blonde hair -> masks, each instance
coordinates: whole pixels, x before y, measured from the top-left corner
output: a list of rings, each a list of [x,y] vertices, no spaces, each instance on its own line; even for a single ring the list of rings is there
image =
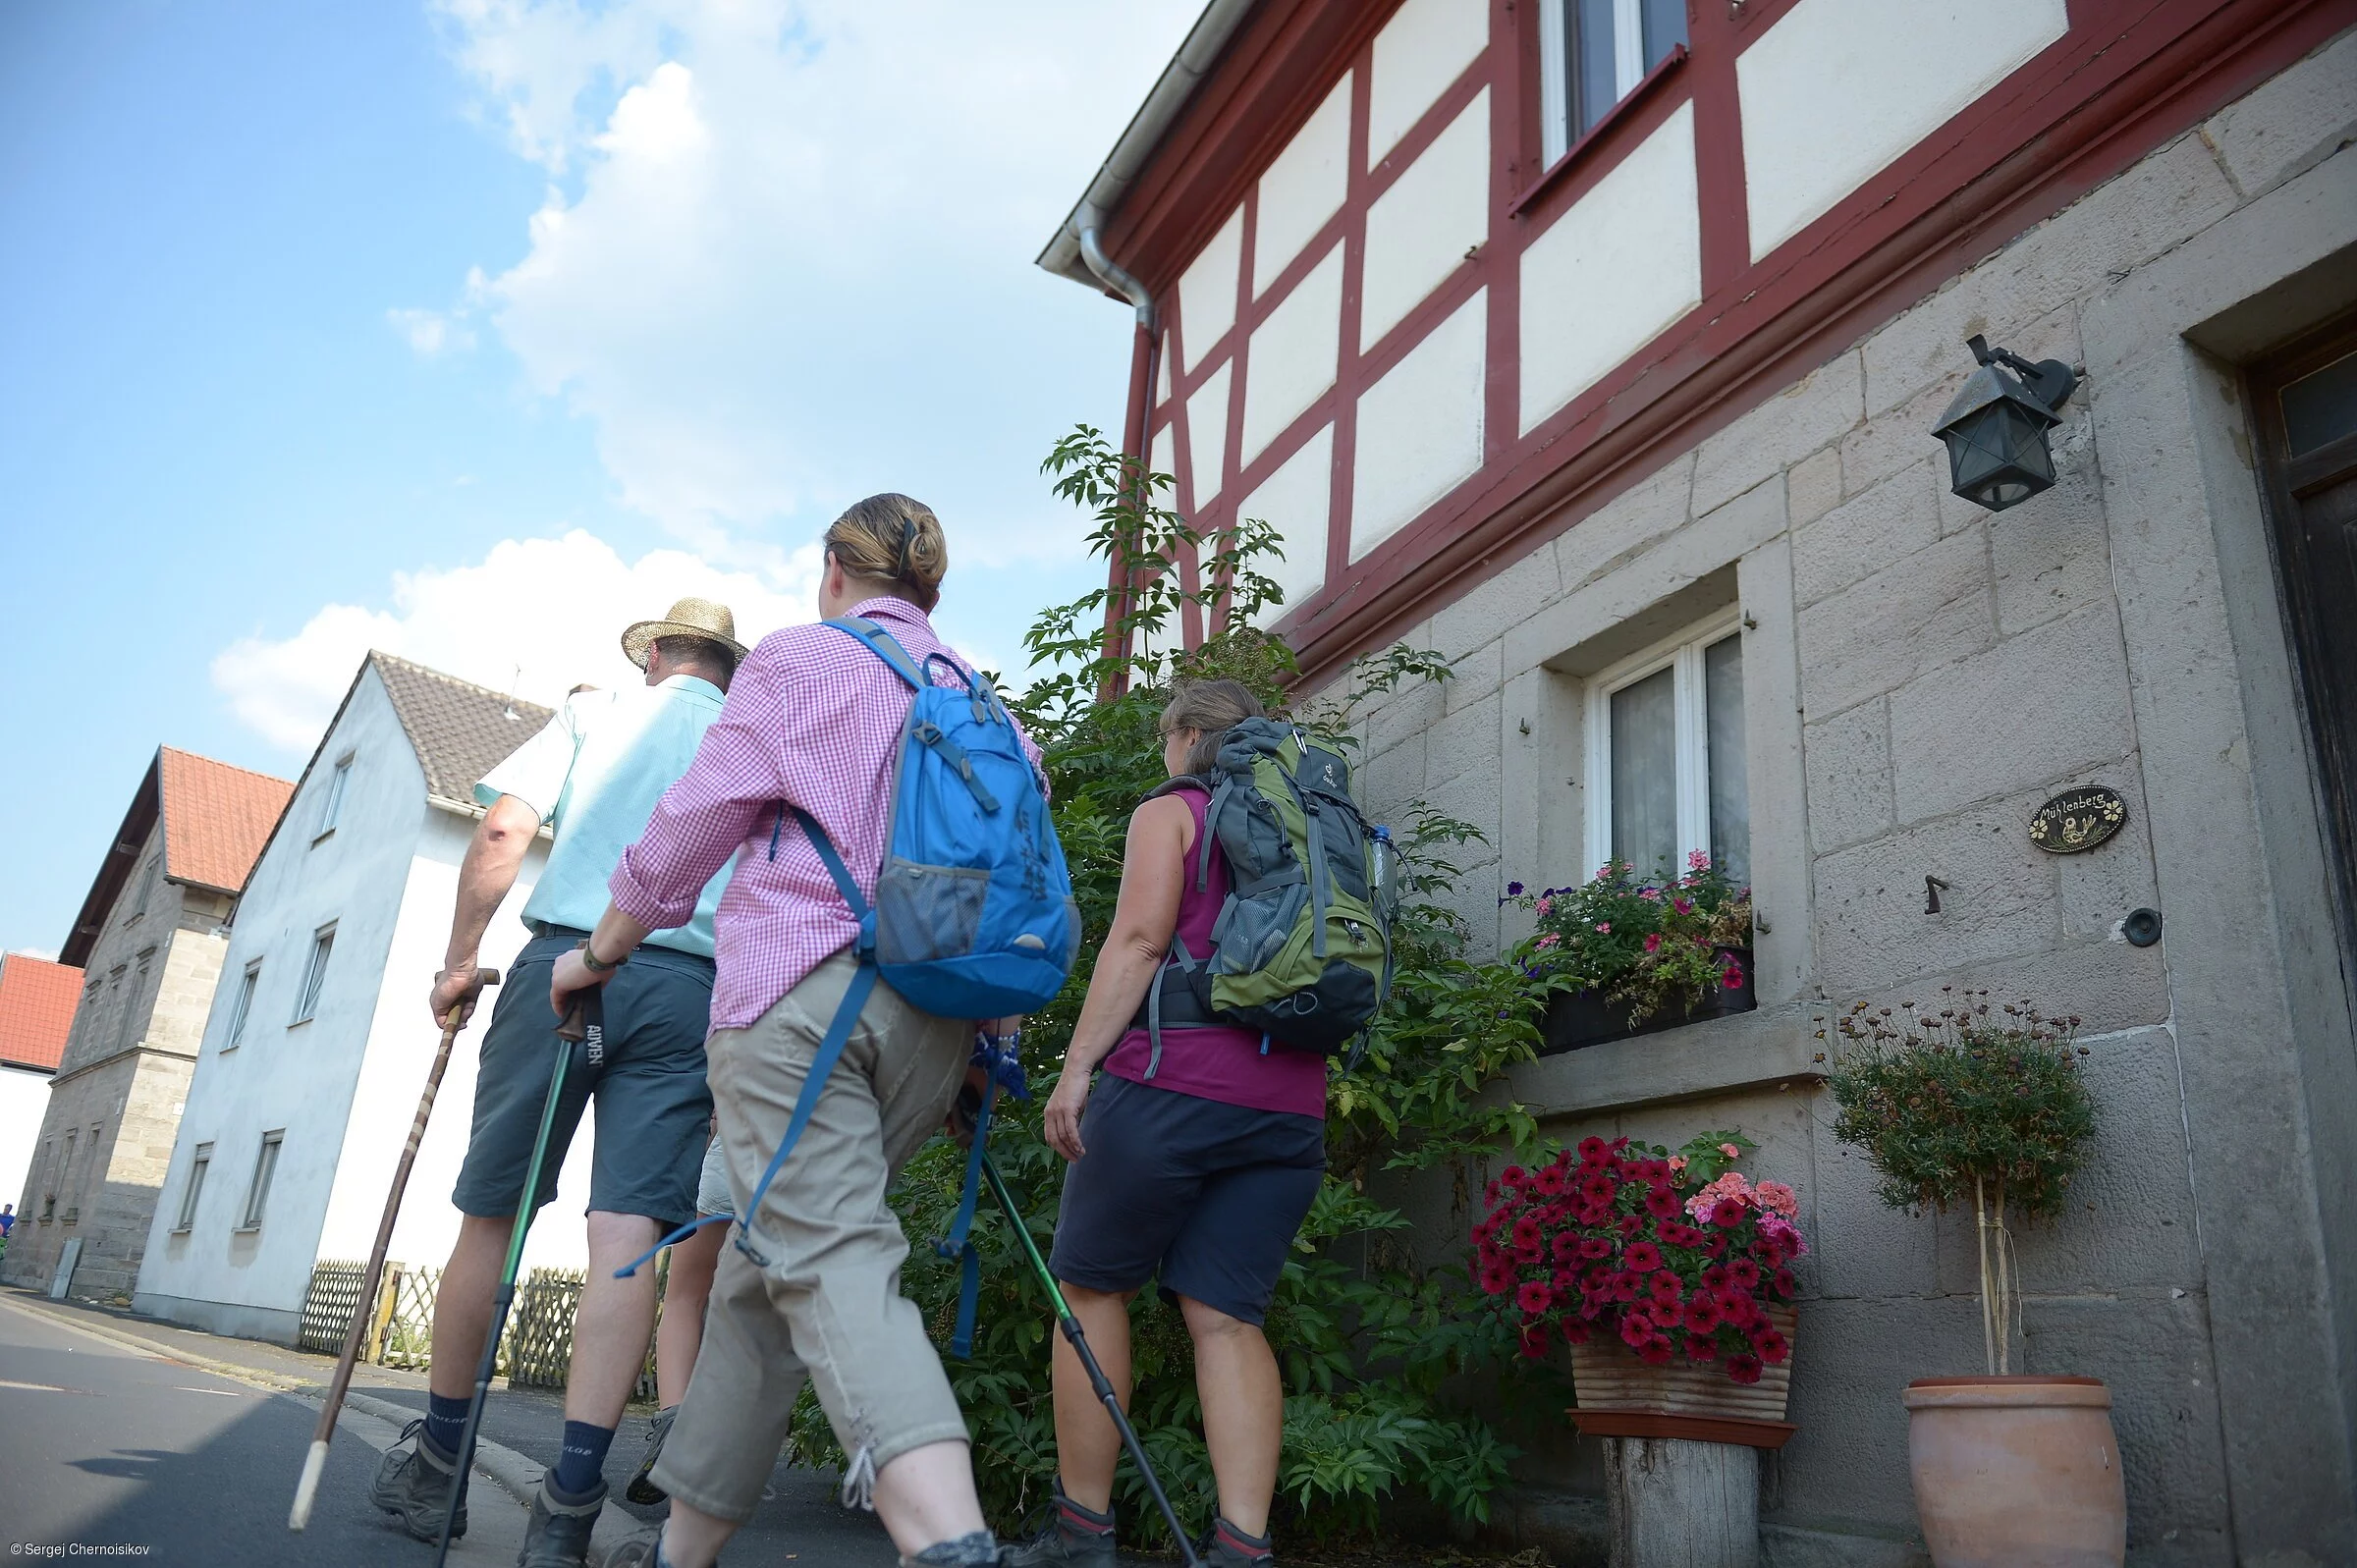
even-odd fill
[[[823,548],[834,556],[850,576],[894,584],[894,591],[928,612],[939,602],[939,585],[949,566],[945,535],[937,517],[929,508],[901,493],[882,493],[854,503],[826,531]]]
[[[1184,729],[1198,732],[1185,760],[1184,771],[1189,774],[1210,773],[1230,729],[1244,719],[1264,716],[1264,706],[1244,684],[1230,678],[1182,680],[1175,688],[1159,722],[1160,732],[1166,736]]]

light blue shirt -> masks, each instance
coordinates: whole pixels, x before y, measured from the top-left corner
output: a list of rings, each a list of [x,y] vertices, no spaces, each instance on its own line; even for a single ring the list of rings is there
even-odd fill
[[[506,794],[530,807],[555,834],[548,861],[522,913],[526,922],[592,929],[609,903],[608,882],[625,849],[640,838],[661,795],[688,769],[706,730],[723,709],[723,693],[708,681],[683,674],[658,684],[585,692],[570,696],[547,726],[474,785],[475,800],[487,807]],[[651,933],[648,943],[710,958],[714,950],[714,913],[734,867],[733,859],[705,886],[687,925]]]

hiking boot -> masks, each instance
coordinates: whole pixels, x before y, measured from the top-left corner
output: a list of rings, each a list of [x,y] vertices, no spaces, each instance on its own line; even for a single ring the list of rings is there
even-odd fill
[[[662,1556],[660,1549],[661,1530],[660,1526],[650,1533],[635,1537],[615,1545],[601,1560],[598,1568],[670,1568],[669,1560]]]
[[[595,1491],[580,1502],[562,1502],[553,1493],[546,1474],[535,1495],[524,1539],[517,1560],[518,1568],[585,1568],[593,1528],[607,1495],[602,1481]]]
[[[423,1542],[438,1542],[454,1481],[456,1456],[442,1452],[425,1433],[422,1418],[407,1425],[399,1441],[383,1453],[371,1487],[371,1500],[380,1508],[396,1516],[407,1534]],[[451,1532],[453,1541],[464,1536],[467,1528],[467,1510],[463,1487]]]
[[[912,1557],[904,1555],[900,1560],[901,1568],[1000,1568],[1006,1559],[993,1535],[986,1529],[929,1546]]]
[[[1198,1543],[1197,1555],[1206,1568],[1276,1568],[1271,1537],[1250,1537],[1223,1518],[1217,1518],[1212,1531]]]
[[[651,1480],[651,1472],[658,1459],[679,1408],[675,1405],[661,1410],[652,1420],[647,1445],[641,1460],[626,1487],[625,1498],[634,1504],[651,1505],[665,1501],[667,1493]]]
[[[1052,1493],[1050,1521],[1039,1534],[1025,1541],[1008,1547],[1004,1558],[1010,1568],[1113,1568],[1117,1561],[1114,1514],[1089,1511],[1064,1496],[1059,1483]]]

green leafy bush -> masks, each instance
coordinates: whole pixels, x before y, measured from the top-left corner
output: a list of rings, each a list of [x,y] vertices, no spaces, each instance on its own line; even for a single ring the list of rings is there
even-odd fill
[[[1528,1143],[1536,1130],[1523,1108],[1488,1090],[1505,1068],[1536,1051],[1536,1004],[1511,969],[1465,958],[1466,933],[1431,896],[1461,874],[1453,854],[1479,837],[1470,826],[1419,809],[1395,826],[1404,860],[1395,991],[1358,1065],[1331,1080],[1328,1175],[1281,1279],[1266,1329],[1288,1388],[1278,1525],[1321,1537],[1372,1528],[1385,1502],[1417,1492],[1453,1518],[1480,1522],[1515,1452],[1462,1399],[1513,1361],[1515,1334],[1478,1295],[1461,1266],[1421,1269],[1404,1241],[1408,1220],[1368,1194],[1386,1171],[1454,1166],[1461,1208],[1466,1159]],[[1273,530],[1253,520],[1205,536],[1145,497],[1167,490],[1082,426],[1048,458],[1057,492],[1091,517],[1090,548],[1141,584],[1124,611],[1102,589],[1041,613],[1025,642],[1043,676],[1013,704],[1047,756],[1055,814],[1085,923],[1079,966],[1058,1000],[1025,1022],[1024,1062],[1035,1084],[1053,1081],[1118,897],[1124,831],[1137,800],[1163,781],[1156,722],[1175,678],[1236,677],[1282,713],[1296,670],[1289,648],[1245,622],[1278,593],[1253,565],[1280,547]],[[972,1358],[946,1364],[974,1436],[977,1479],[994,1525],[1012,1531],[1036,1517],[1056,1474],[1049,1375],[1053,1318],[1011,1229],[986,1204],[973,1228],[984,1276]],[[1132,1306],[1134,1424],[1182,1518],[1208,1523],[1216,1497],[1201,1433],[1189,1340],[1178,1311],[1147,1291]],[[959,1151],[938,1139],[913,1158],[892,1199],[917,1251],[902,1283],[946,1342],[959,1288],[956,1266],[925,1256],[925,1239],[946,1232],[963,1174]],[[1038,1137],[1039,1108],[1001,1100],[990,1145],[1043,1252],[1051,1241],[1065,1164]],[[1399,646],[1360,663],[1337,702],[1290,717],[1346,749],[1355,708],[1373,693],[1449,674],[1439,658]],[[1116,1484],[1125,1538],[1152,1546],[1168,1535],[1126,1461]],[[844,1460],[813,1399],[805,1395],[794,1428],[799,1455],[822,1465]],[[1195,651],[1175,651],[1181,615],[1190,603],[1215,631]],[[1178,564],[1189,554],[1206,563],[1197,588],[1187,589]],[[1543,1381],[1524,1377],[1503,1391],[1545,1399]],[[1104,652],[1109,608],[1121,647]]]
[[[2027,1003],[2006,1003],[1994,1012],[1983,992],[1951,996],[1937,1011],[1907,1001],[1895,1009],[1857,1003],[1833,1024],[1847,1048],[1830,1081],[1838,1106],[1835,1136],[1862,1148],[1881,1178],[1877,1194],[1891,1208],[1973,1206],[1980,1248],[1985,1340],[1991,1374],[2006,1372],[2019,1285],[2007,1215],[2033,1219],[2057,1214],[2095,1129],[2095,1104],[2078,1071],[2077,1017],[2049,1018]]]

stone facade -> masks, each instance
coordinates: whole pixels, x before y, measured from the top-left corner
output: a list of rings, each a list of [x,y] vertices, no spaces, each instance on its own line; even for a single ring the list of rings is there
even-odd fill
[[[1809,1237],[1788,1446],[1764,1467],[1763,1519],[1770,1562],[1918,1563],[1899,1388],[1911,1378],[1981,1370],[1970,1217],[1909,1218],[1878,1204],[1864,1159],[1833,1138],[1818,1019],[1837,1007],[1977,987],[2084,1018],[2102,1133],[2066,1217],[2021,1236],[2029,1371],[2097,1375],[2110,1385],[2128,1477],[2132,1564],[2357,1562],[2357,1062],[2314,799],[2235,365],[2357,297],[2357,35],[2345,35],[1971,268],[1416,627],[1403,639],[1453,659],[1456,678],[1370,706],[1362,785],[1380,814],[1417,798],[1478,826],[1496,848],[1452,892],[1485,949],[1518,936],[1502,885],[1584,879],[1587,678],[1685,622],[1740,609],[1760,1009],[1536,1062],[1513,1079],[1552,1139],[1622,1133],[1674,1145],[1703,1127],[1739,1126],[1761,1144],[1755,1172],[1801,1189]],[[2027,505],[1994,515],[1949,496],[1933,424],[1970,367],[1968,334],[2086,371],[2055,439],[2058,483]],[[1596,1445],[1568,1438],[1529,1460],[1507,1528],[1584,1552],[1602,1478]],[[2047,856],[2024,831],[2042,800],[2080,784],[2108,784],[2128,801],[2126,829],[2090,854]],[[2165,911],[2167,941],[2142,949],[2120,939],[2120,918],[2144,905]],[[1420,1233],[1462,1237],[1469,1217],[1419,1192]],[[1941,913],[1926,912],[1926,876],[1945,882]]]
[[[4,1282],[45,1288],[70,1238],[83,1242],[72,1288],[75,1295],[100,1301],[127,1300],[133,1291],[227,945],[219,931],[231,908],[229,895],[168,879],[162,869],[163,829],[158,825],[137,850],[137,865],[109,910],[85,965],[85,990],[57,1074],[19,1213],[26,1217],[11,1240]]]

